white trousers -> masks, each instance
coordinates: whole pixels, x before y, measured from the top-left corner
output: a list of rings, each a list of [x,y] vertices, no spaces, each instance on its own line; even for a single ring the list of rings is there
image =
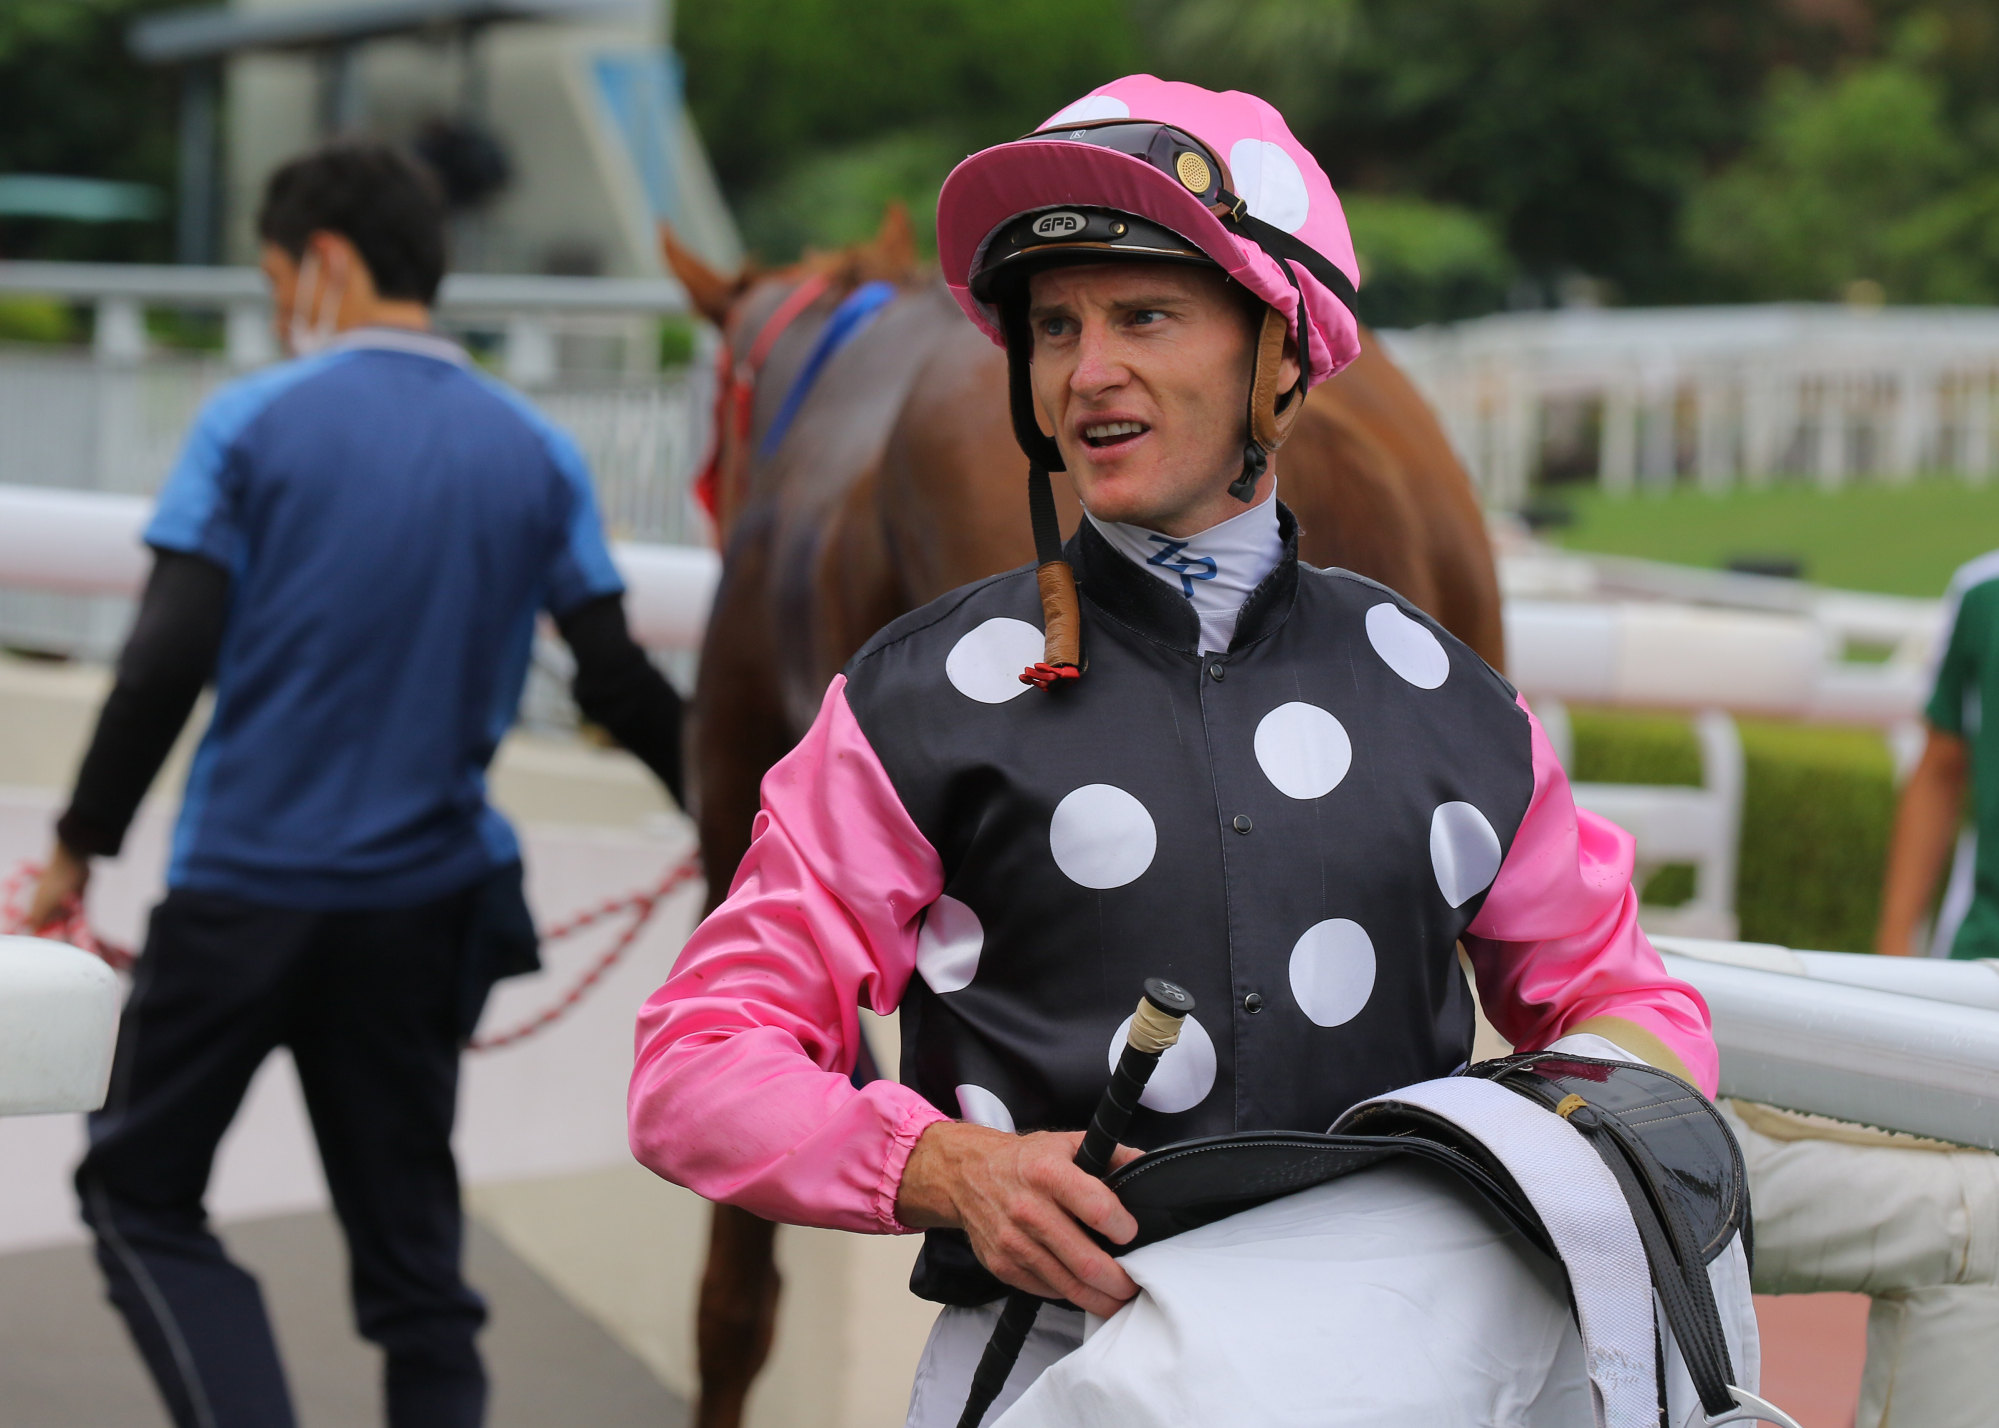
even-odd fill
[[[1755,1289],[1761,1293],[1860,1292],[1873,1297],[1857,1428],[1983,1428],[1999,1420],[1999,1191],[1999,1156],[1980,1151],[1927,1148],[1856,1127],[1724,1102],[1722,1108],[1741,1142],[1750,1177],[1756,1241]]]
[[[941,1311],[931,1330],[915,1376],[906,1428],[955,1428],[966,1404],[973,1375],[1000,1316],[1004,1301],[975,1308],[947,1307]],[[1086,1317],[1076,1309],[1044,1304],[1003,1391],[980,1422],[993,1424],[1047,1368],[1082,1345]]]

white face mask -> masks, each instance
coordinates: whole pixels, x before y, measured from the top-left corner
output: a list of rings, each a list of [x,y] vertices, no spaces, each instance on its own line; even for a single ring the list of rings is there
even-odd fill
[[[344,296],[345,273],[329,274],[324,282],[320,282],[322,267],[316,250],[308,248],[300,267],[286,335],[286,345],[295,358],[313,355],[328,349],[337,333],[338,313]],[[310,317],[302,309],[309,294],[314,301]]]

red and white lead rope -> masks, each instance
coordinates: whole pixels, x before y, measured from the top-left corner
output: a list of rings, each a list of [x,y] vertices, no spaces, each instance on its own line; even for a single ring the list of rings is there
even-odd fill
[[[132,951],[97,936],[90,926],[79,898],[71,898],[61,906],[55,918],[38,928],[28,929],[26,898],[44,871],[41,865],[24,860],[0,884],[0,933],[34,935],[68,943],[97,956],[118,972],[129,972],[136,957]]]
[[[615,940],[557,1000],[535,1015],[498,1034],[475,1038],[469,1049],[485,1052],[519,1042],[555,1023],[577,1005],[630,950],[667,897],[702,874],[698,853],[691,853],[650,887],[606,901],[540,934],[543,944],[548,946],[618,914],[629,913],[632,918]],[[37,929],[27,929],[25,895],[42,873],[40,865],[23,861],[0,884],[0,933],[23,933],[60,940],[97,955],[116,971],[129,971],[135,959],[134,952],[100,937],[92,930],[79,900],[67,902],[54,920]]]
[[[626,954],[649,923],[660,904],[674,891],[702,875],[698,853],[692,853],[648,889],[610,900],[540,934],[544,945],[551,944],[621,912],[630,912],[633,918],[616,939],[563,995],[539,1013],[502,1032],[475,1038],[469,1048],[475,1051],[492,1050],[518,1042],[546,1028],[568,1013]]]

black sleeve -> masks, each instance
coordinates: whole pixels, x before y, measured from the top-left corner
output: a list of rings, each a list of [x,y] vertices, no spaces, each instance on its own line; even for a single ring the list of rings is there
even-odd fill
[[[117,854],[138,805],[163,764],[216,665],[226,622],[229,578],[221,567],[202,557],[161,550],[156,558],[130,635],[118,661],[114,686],[102,709],[69,806],[56,825],[57,838],[73,852],[86,856]]]
[[[676,803],[684,807],[682,753],[683,701],[629,634],[621,594],[592,599],[556,617],[557,626],[577,663],[571,692],[581,712],[642,761],[670,793]]]

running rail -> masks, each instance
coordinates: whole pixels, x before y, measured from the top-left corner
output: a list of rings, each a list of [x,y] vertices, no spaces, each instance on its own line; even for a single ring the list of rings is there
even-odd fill
[[[1999,1010],[1991,989],[1999,980],[1986,965],[1794,952],[1782,948],[1662,938],[1657,941],[1668,973],[1695,986],[1709,1004],[1720,1058],[1720,1093],[1988,1150],[1999,1150]],[[1760,956],[1764,965],[1741,965]]]
[[[0,485],[0,586],[86,596],[134,596],[140,591],[150,567],[150,556],[139,538],[154,504],[144,497],[102,492]],[[649,648],[665,651],[698,650],[719,573],[719,556],[705,548],[614,541],[611,554],[627,584],[627,613],[635,639]]]
[[[1928,691],[1926,670],[1915,663],[1857,664],[1840,661],[1831,628],[1801,614],[1719,608],[1663,601],[1583,599],[1559,600],[1510,596],[1504,606],[1508,677],[1533,701],[1539,695],[1575,702],[1694,711],[1715,708],[1744,713],[1889,726],[1917,716]]]
[[[22,936],[0,936],[0,1116],[82,1111],[102,1106],[110,1076],[121,992],[116,975],[102,959],[64,943]]]

